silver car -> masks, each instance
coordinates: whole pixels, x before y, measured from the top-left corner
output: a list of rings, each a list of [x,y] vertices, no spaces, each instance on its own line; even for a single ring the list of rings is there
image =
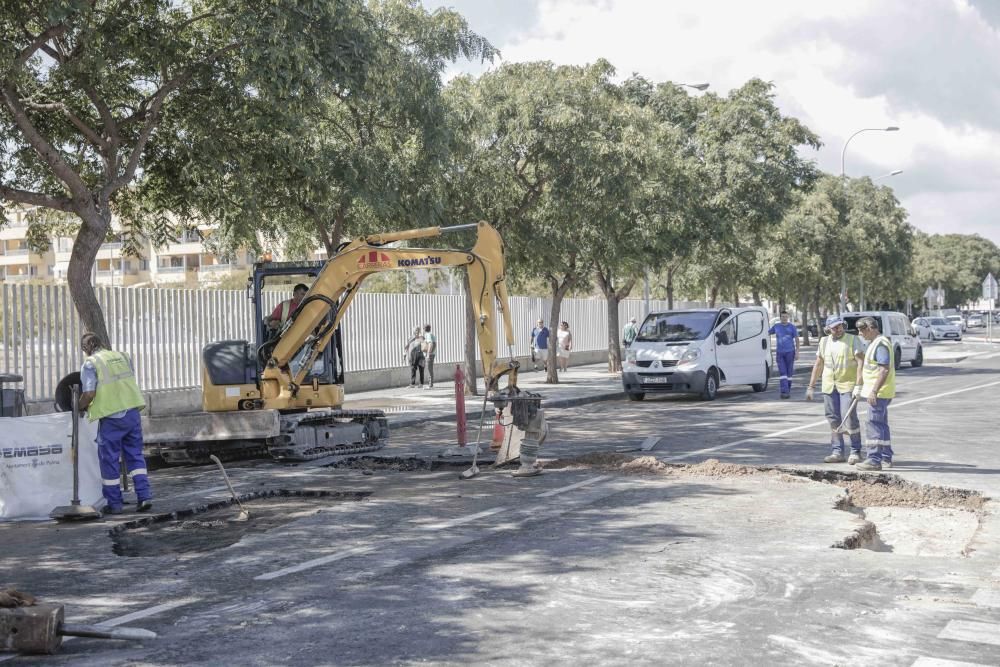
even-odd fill
[[[913,320],[913,326],[919,338],[933,341],[942,340],[950,340],[961,341],[962,335],[960,326],[951,322],[943,317],[923,317]]]

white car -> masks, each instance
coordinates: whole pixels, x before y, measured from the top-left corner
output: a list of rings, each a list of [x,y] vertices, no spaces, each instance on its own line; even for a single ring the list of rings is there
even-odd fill
[[[962,337],[961,329],[959,325],[949,320],[942,317],[924,317],[913,320],[913,326],[919,338],[933,341],[940,340],[950,340],[961,341]]]
[[[982,315],[977,313],[969,314],[967,321],[967,327],[981,327],[985,325]]]
[[[853,334],[857,334],[856,323],[861,317],[869,316],[875,319],[882,334],[890,339],[894,348],[894,362],[897,369],[904,363],[910,363],[913,368],[920,367],[923,363],[922,345],[911,324],[904,314],[893,311],[867,311],[863,312],[852,312],[843,314],[847,331]]]
[[[960,327],[961,331],[964,332],[967,330],[967,324],[965,318],[961,315],[950,315],[945,318],[952,323]]]

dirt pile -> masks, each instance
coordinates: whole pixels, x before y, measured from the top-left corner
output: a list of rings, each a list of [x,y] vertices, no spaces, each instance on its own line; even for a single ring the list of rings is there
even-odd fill
[[[674,464],[666,463],[653,456],[639,456],[622,453],[596,452],[575,457],[553,460],[544,463],[543,467],[548,469],[585,468],[629,474],[652,474],[678,476],[725,477],[742,477],[754,475],[781,474],[777,471],[749,466],[726,463],[711,459],[695,464]]]
[[[983,509],[985,499],[979,492],[918,484],[896,477],[882,476],[874,479],[865,478],[835,483],[848,491],[850,504],[856,507],[899,507],[922,508],[931,507],[965,509],[979,512]]]

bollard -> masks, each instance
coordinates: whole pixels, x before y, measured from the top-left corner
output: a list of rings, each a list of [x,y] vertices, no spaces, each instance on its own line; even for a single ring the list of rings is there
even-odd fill
[[[461,365],[457,364],[455,372],[455,390],[456,412],[457,443],[459,447],[465,447],[467,442],[466,437],[466,430],[465,397],[465,380]]]

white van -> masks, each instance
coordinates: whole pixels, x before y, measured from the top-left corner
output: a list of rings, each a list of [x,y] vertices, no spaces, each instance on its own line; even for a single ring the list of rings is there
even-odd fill
[[[624,390],[630,400],[640,401],[650,392],[680,392],[700,394],[706,400],[714,399],[720,387],[725,385],[748,384],[758,393],[766,390],[770,373],[771,356],[767,322],[768,312],[764,307],[739,307],[735,308],[701,309],[650,313],[643,322],[635,341],[627,348],[622,375]]]
[[[845,328],[847,332],[857,335],[857,321],[861,318],[867,316],[873,317],[878,324],[881,333],[892,341],[894,348],[894,368],[899,369],[902,363],[910,363],[912,367],[920,367],[923,362],[922,346],[919,337],[914,334],[910,322],[903,313],[891,311],[864,311],[862,312],[846,312],[842,316],[846,324]]]

